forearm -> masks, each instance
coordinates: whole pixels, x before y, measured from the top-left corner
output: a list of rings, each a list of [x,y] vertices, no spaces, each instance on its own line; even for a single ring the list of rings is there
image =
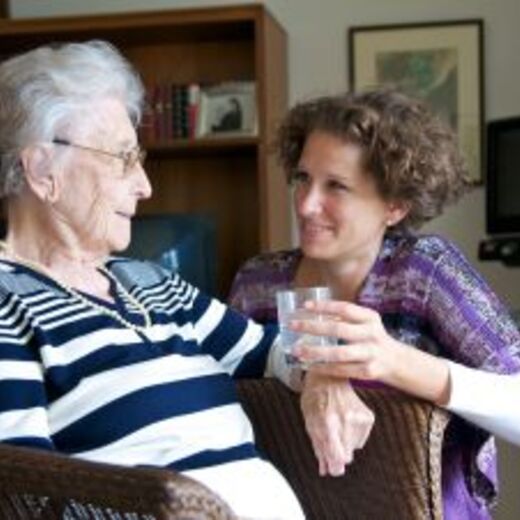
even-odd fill
[[[44,382],[42,376],[43,370],[41,365],[36,361],[22,358],[27,355],[22,353],[26,346],[19,347],[20,359],[16,360],[8,359],[0,359],[0,384],[2,388],[0,395],[0,442],[50,449],[54,449],[50,434],[47,413],[47,401]],[[12,353],[17,349],[11,345],[1,344],[0,348]]]
[[[395,342],[392,354],[392,359],[384,382],[404,392],[432,402],[438,405],[443,405],[448,402],[450,394],[450,374],[448,362],[444,359],[429,354],[394,340]]]
[[[448,362],[451,379],[451,394],[445,408],[490,432],[511,442],[520,445],[520,408],[517,403],[520,395],[520,374],[504,375],[486,372],[476,369],[469,368],[452,362]]]
[[[264,375],[266,377],[275,377],[294,391],[301,392],[304,372],[296,365],[288,363],[285,353],[281,347],[278,336],[273,343],[270,349],[267,361],[266,369]]]
[[[440,358],[428,354],[404,345],[400,345],[395,358],[395,369],[391,371],[387,383],[403,391],[428,400],[442,406],[472,423],[515,444],[520,444],[520,407],[516,404],[520,393],[520,375],[502,375],[468,367]]]

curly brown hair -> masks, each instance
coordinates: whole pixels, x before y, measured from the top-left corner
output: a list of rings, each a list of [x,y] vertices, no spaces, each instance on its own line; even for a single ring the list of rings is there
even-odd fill
[[[440,214],[445,206],[458,200],[470,185],[465,162],[459,152],[456,136],[447,124],[429,110],[423,102],[412,98],[394,89],[379,89],[354,93],[322,97],[298,104],[291,109],[280,126],[276,146],[279,160],[289,179],[297,167],[306,140],[313,131],[326,132],[346,142],[360,146],[362,150],[363,170],[374,178],[378,191],[384,200],[404,202],[410,207],[408,214],[396,227],[407,230],[418,227]]]

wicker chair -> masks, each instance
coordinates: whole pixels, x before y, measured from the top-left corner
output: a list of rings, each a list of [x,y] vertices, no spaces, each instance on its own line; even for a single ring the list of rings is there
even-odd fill
[[[366,403],[376,412],[376,423],[366,447],[356,454],[355,461],[342,478],[320,478],[317,474],[317,465],[304,430],[297,397],[273,380],[242,381],[239,385],[239,394],[246,410],[252,419],[260,448],[287,477],[300,499],[309,520],[376,520],[383,518],[406,520],[440,520],[442,516],[440,477],[440,459],[443,434],[449,419],[448,414],[430,405],[393,392],[365,389],[359,391]],[[82,461],[41,451],[0,445],[0,518],[8,520],[33,519],[102,520],[230,520],[237,517],[221,499],[202,485],[172,471],[144,468],[126,468]]]
[[[431,404],[388,389],[356,388],[357,393],[375,413],[376,421],[366,446],[355,454],[355,461],[347,468],[345,476],[338,478],[319,478],[317,463],[309,440],[305,433],[297,396],[288,391],[276,381],[249,381],[239,387],[242,402],[254,426],[258,446],[286,477],[300,499],[308,520],[379,520],[383,518],[405,520],[442,520],[441,469],[441,456],[444,433],[450,418],[449,413]]]

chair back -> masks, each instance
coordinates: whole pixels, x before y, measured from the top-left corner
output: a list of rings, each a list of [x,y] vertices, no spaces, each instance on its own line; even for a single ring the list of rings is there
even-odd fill
[[[286,477],[300,499],[308,520],[377,520],[386,518],[404,520],[441,520],[443,516],[441,488],[441,459],[443,436],[451,414],[428,403],[389,389],[356,388],[357,393],[376,415],[375,424],[365,448],[355,452],[355,459],[342,477],[319,477],[318,465],[305,429],[299,406],[299,396],[290,392],[276,380],[260,381],[247,380],[239,383],[238,387],[242,402],[254,425],[258,446]]]

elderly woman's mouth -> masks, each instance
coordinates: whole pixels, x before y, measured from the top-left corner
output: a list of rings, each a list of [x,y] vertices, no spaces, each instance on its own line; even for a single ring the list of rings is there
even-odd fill
[[[134,215],[134,213],[116,212],[116,214],[124,218],[128,219],[132,219]]]

